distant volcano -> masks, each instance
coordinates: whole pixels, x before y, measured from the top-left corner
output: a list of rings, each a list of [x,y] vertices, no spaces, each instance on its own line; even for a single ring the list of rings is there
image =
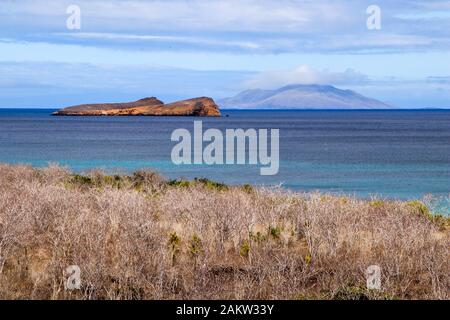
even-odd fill
[[[289,85],[276,90],[266,90],[256,89],[244,91],[233,97],[223,99],[218,101],[218,105],[222,108],[255,109],[353,109],[392,109],[392,106],[375,99],[369,98],[350,90],[342,90],[329,85]]]

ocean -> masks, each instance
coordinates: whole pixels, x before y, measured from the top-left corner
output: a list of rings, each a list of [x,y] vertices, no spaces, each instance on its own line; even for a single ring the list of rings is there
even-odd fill
[[[169,178],[186,178],[203,177],[230,184],[252,184],[270,186],[277,185],[294,190],[305,191],[318,190],[325,192],[349,194],[364,197],[377,197],[401,199],[415,199],[430,194],[436,197],[448,197],[450,193],[450,110],[336,111],[239,111],[223,110],[223,118],[166,117],[54,117],[49,115],[55,110],[31,109],[0,109],[0,163],[24,163],[36,166],[45,166],[50,162],[55,162],[80,172],[95,168],[102,168],[110,172],[127,172],[142,168],[151,168]],[[172,131],[178,128],[193,130],[193,120],[202,120],[204,128],[233,129],[264,128],[280,130],[280,172],[274,176],[260,176],[258,165],[226,165],[218,166],[196,165],[173,165],[171,159],[171,150],[176,143],[170,140]]]

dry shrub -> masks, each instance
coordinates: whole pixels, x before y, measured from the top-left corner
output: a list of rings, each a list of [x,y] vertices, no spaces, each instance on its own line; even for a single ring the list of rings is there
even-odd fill
[[[120,175],[108,176],[101,172],[91,172],[88,176],[75,175],[55,165],[40,169],[24,166],[0,165],[0,299],[303,299],[352,299],[359,298],[382,299],[449,299],[449,233],[410,203],[398,201],[364,200],[351,197],[340,197],[316,193],[306,194],[249,187],[228,187],[205,180],[190,182],[168,182],[152,172],[138,172],[130,176]],[[382,270],[382,292],[366,291],[365,270],[371,265],[379,265]],[[81,290],[64,290],[66,276],[62,273],[69,265],[78,265],[81,270]]]

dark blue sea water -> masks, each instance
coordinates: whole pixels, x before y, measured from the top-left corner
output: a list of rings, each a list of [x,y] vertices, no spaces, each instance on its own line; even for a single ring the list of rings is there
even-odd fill
[[[445,196],[450,195],[450,111],[436,110],[406,111],[223,111],[230,117],[214,118],[164,117],[53,117],[49,114],[54,110],[14,110],[0,109],[0,162],[21,163],[44,166],[49,162],[57,162],[79,172],[97,166],[110,170],[128,171],[140,168],[153,168],[169,178],[186,177],[204,177],[233,184],[245,183],[271,185],[281,183],[284,187],[299,190],[321,190],[327,192],[343,192],[365,197],[372,195],[394,198],[420,198],[426,194]],[[172,131],[177,128],[186,128],[193,131],[193,120],[202,120],[205,128],[215,127],[222,130],[240,128],[278,128],[280,132],[280,170],[277,176],[260,176],[258,166],[227,165],[223,166],[173,165],[171,161],[171,150],[175,143],[170,140]]]

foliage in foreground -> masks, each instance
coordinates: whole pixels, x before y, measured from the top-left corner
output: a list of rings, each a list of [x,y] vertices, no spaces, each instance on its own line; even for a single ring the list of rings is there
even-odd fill
[[[155,173],[142,171],[129,176],[120,175],[110,176],[95,171],[87,175],[76,175],[56,166],[40,169],[23,166],[0,165],[0,298],[63,299],[410,299],[449,299],[449,249],[448,217],[432,217],[421,202],[384,201],[378,200],[367,201],[351,197],[339,197],[315,193],[304,194],[250,187],[230,187],[204,179],[167,181]],[[69,265],[78,265],[81,270],[81,290],[65,291],[63,272]],[[366,290],[365,269],[372,264],[382,268],[382,291]]]

